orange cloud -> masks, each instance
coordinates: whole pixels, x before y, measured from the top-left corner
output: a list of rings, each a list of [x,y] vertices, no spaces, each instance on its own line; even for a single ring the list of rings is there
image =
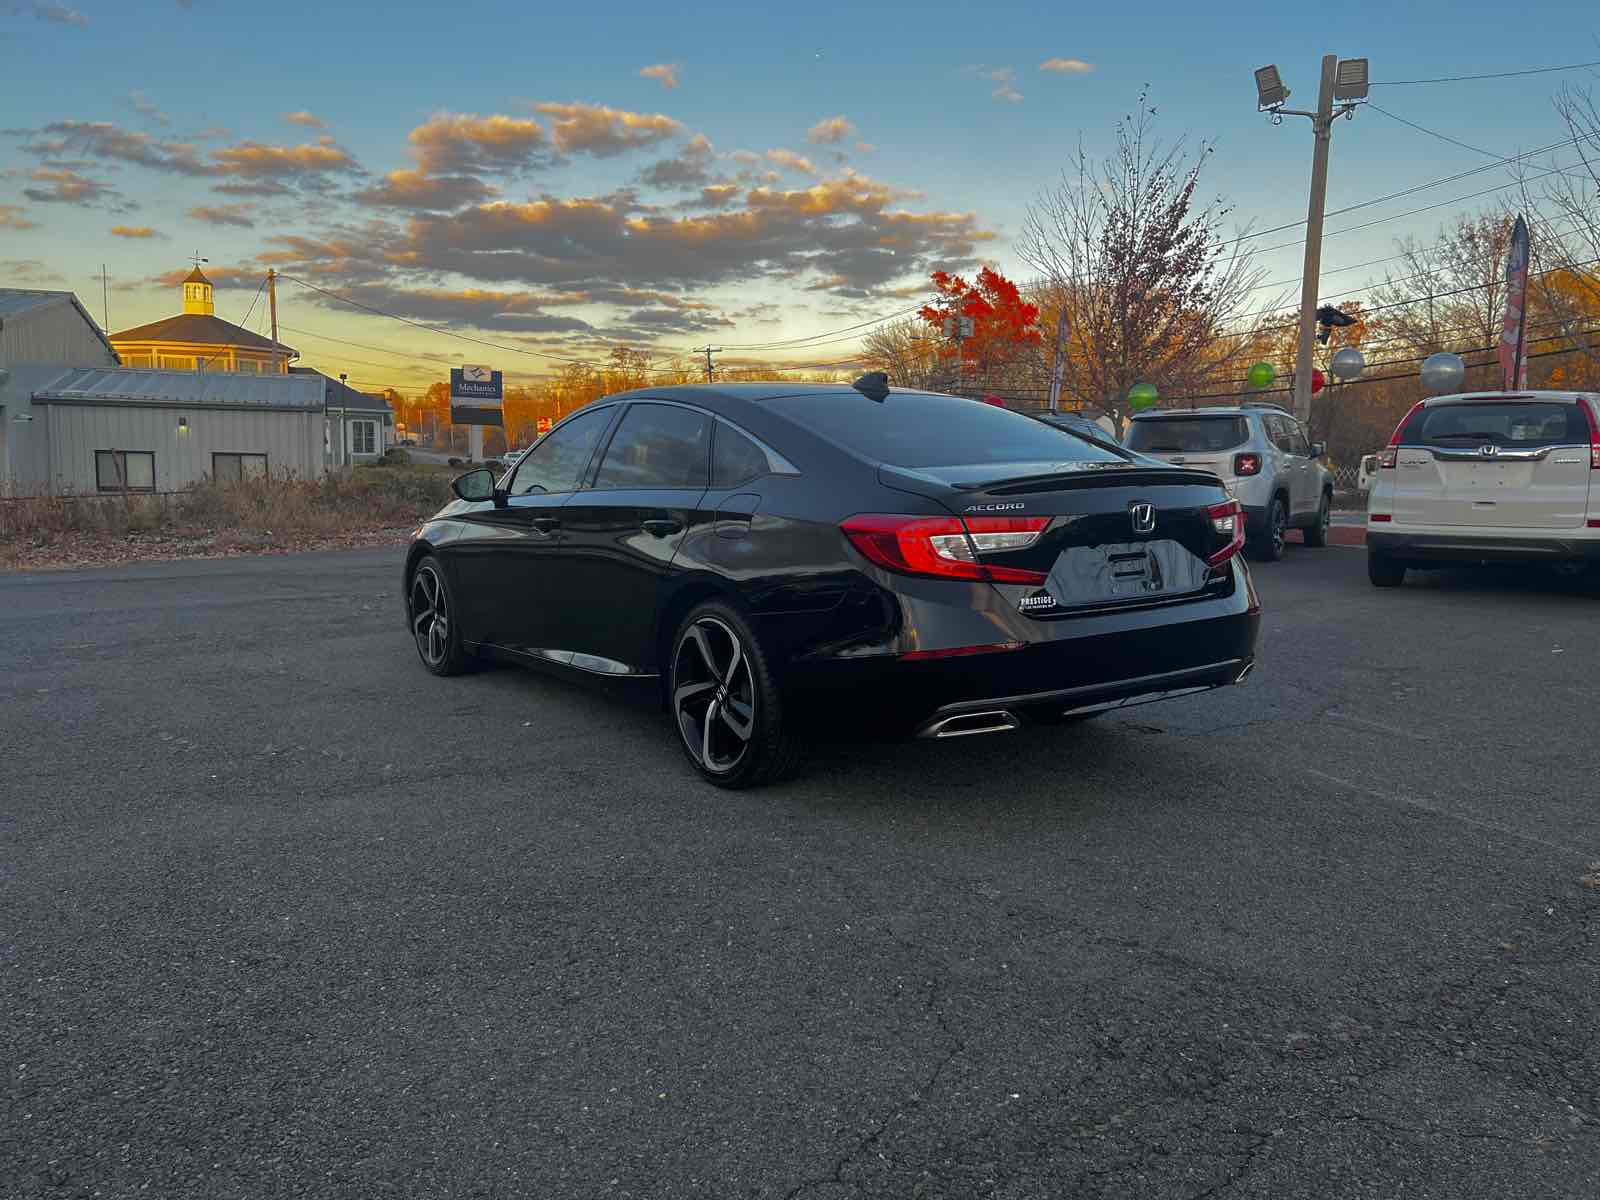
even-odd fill
[[[1087,74],[1093,72],[1095,68],[1093,64],[1074,58],[1067,58],[1055,57],[1046,60],[1039,65],[1041,71],[1065,74]]]
[[[400,169],[391,172],[380,182],[355,194],[355,201],[373,206],[423,210],[448,210],[486,201],[498,195],[500,190],[474,177],[466,175],[433,176],[417,170]]]
[[[814,144],[825,145],[833,145],[855,135],[857,131],[852,122],[841,115],[825,119],[814,124],[807,134],[807,141]]]
[[[115,195],[114,189],[103,183],[80,174],[76,170],[66,167],[54,168],[40,167],[30,172],[27,177],[39,184],[49,184],[48,188],[24,188],[23,196],[33,201],[43,203],[90,204],[102,198]]]
[[[793,171],[817,176],[820,172],[811,160],[788,149],[777,148],[766,151],[766,158],[770,161]]]
[[[660,142],[683,131],[682,123],[663,114],[647,114],[615,109],[603,105],[576,103],[541,103],[533,106],[539,113],[553,117],[552,134],[556,147],[564,153],[583,152],[599,157],[608,157]]]
[[[320,129],[326,128],[326,123],[305,109],[284,114],[284,121],[304,127]]]
[[[152,228],[148,226],[138,226],[116,225],[110,228],[110,233],[114,236],[131,239],[147,239],[156,238],[161,236]]]
[[[216,161],[218,173],[238,175],[248,177],[267,177],[324,173],[332,171],[350,170],[356,167],[355,160],[330,137],[325,136],[314,144],[304,143],[297,146],[276,146],[250,141],[213,151],[210,156]]]
[[[0,229],[8,229],[20,231],[36,228],[37,224],[24,216],[24,209],[19,205],[0,204]]]
[[[478,169],[515,170],[531,166],[546,140],[544,128],[534,119],[497,115],[455,114],[446,112],[437,114],[410,132],[409,139],[422,171],[432,173]]]
[[[647,66],[641,69],[638,74],[642,77],[657,79],[665,89],[674,89],[678,86],[677,69],[676,65],[663,63]]]
[[[227,204],[211,206],[199,206],[189,209],[187,215],[193,219],[216,226],[231,226],[245,228],[254,228],[255,222],[251,219],[252,207],[247,204]]]

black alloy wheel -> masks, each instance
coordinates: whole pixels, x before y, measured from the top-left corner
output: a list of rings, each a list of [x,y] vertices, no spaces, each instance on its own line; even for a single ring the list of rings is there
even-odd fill
[[[1331,520],[1331,497],[1324,491],[1315,523],[1304,530],[1304,541],[1307,546],[1316,547],[1325,547],[1328,543],[1328,537]]]
[[[720,787],[741,788],[770,782],[789,772],[799,759],[799,742],[782,727],[781,700],[762,651],[744,619],[728,605],[714,602],[698,607],[687,616],[675,638],[670,681],[670,703],[686,754],[702,776]]]
[[[1253,547],[1255,557],[1261,561],[1274,562],[1279,560],[1284,556],[1287,522],[1287,510],[1281,497],[1274,497],[1269,507],[1262,536],[1258,539]]]
[[[452,619],[454,607],[449,586],[436,560],[431,555],[423,558],[414,571],[408,595],[408,619],[418,652],[425,668],[436,675],[447,676],[458,674],[469,668],[472,659],[461,647],[459,631]]]

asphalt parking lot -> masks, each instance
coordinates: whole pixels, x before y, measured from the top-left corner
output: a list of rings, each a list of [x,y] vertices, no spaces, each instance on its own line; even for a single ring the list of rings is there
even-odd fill
[[[1600,593],[1524,575],[1443,574],[1389,593],[1369,588],[1360,550],[1294,548],[1255,573],[1266,609],[1259,668],[1244,688],[1118,714],[1072,729],[918,745],[823,747],[790,785],[728,796],[693,779],[658,714],[522,671],[439,681],[419,668],[398,614],[396,552],[307,555],[0,577],[0,1066],[0,1196],[8,1197],[1069,1197],[1592,1197],[1600,1193],[1600,796],[1596,691]]]

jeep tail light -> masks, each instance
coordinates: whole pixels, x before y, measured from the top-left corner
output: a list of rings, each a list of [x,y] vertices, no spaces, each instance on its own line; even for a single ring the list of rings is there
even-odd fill
[[[1260,473],[1262,462],[1261,455],[1253,453],[1239,453],[1234,455],[1232,466],[1234,476],[1254,476]]]
[[[1226,544],[1207,558],[1207,565],[1214,568],[1220,566],[1237,553],[1243,547],[1245,539],[1245,518],[1240,502],[1235,498],[1210,506],[1207,510],[1214,532],[1229,539]]]
[[[855,548],[873,563],[896,573],[973,581],[1044,584],[1048,573],[982,562],[980,556],[1023,549],[1034,544],[1048,525],[1050,517],[971,517],[966,522],[954,517],[923,517],[889,514],[859,514],[844,521],[840,527]]]
[[[1402,432],[1416,414],[1425,407],[1425,401],[1417,401],[1396,426],[1387,447],[1379,453],[1379,469],[1394,469],[1397,464],[1397,448],[1401,443]]]

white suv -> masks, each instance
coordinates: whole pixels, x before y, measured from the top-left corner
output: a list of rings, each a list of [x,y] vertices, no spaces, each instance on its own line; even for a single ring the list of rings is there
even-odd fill
[[[1380,468],[1369,498],[1367,539],[1369,578],[1378,587],[1399,586],[1408,569],[1481,562],[1541,562],[1570,571],[1600,563],[1600,396],[1572,392],[1538,391],[1459,394],[1421,401],[1404,417],[1380,458]]]

